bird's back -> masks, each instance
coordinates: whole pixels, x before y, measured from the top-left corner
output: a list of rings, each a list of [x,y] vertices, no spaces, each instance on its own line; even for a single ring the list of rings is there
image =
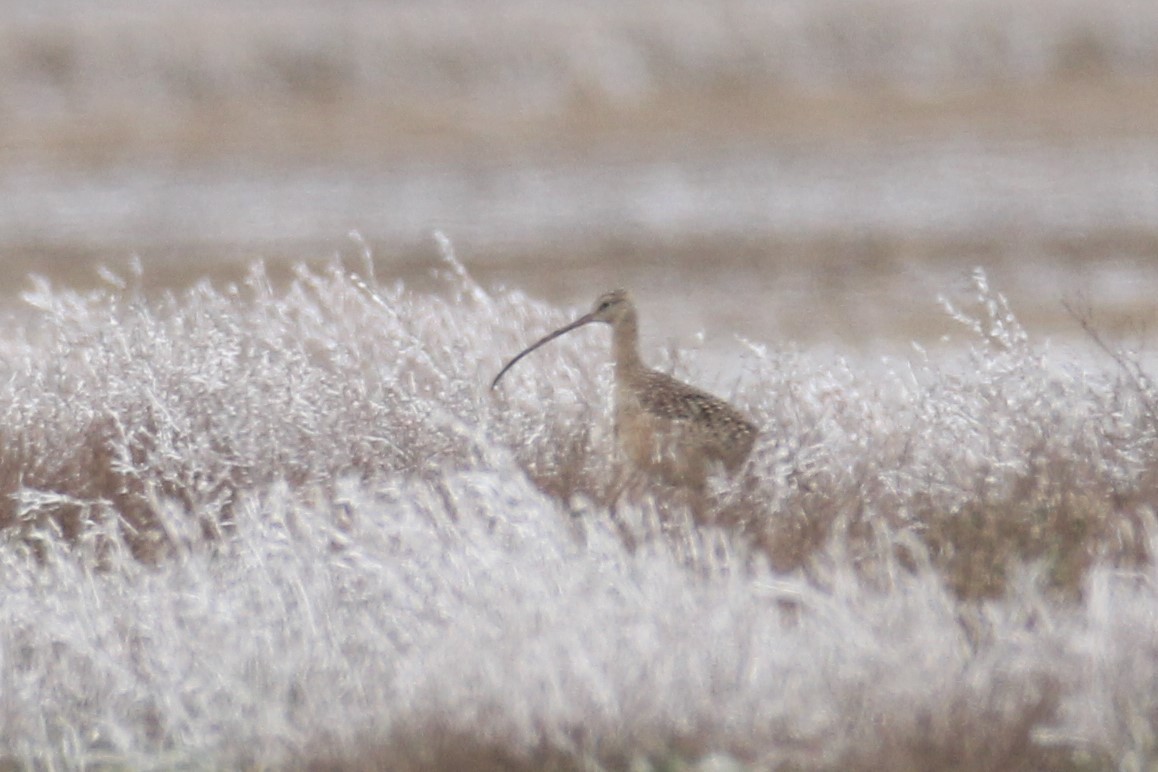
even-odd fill
[[[616,411],[617,429],[627,455],[635,464],[663,477],[671,484],[703,487],[711,463],[720,463],[731,474],[740,468],[750,453],[757,434],[756,427],[731,405],[721,399],[655,370],[640,368],[617,380]]]

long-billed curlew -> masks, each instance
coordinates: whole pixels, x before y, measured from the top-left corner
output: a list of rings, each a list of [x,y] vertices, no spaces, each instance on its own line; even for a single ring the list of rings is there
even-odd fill
[[[515,363],[535,349],[568,332],[590,323],[601,322],[612,326],[615,373],[615,433],[620,446],[634,468],[674,486],[691,490],[698,503],[702,501],[709,472],[718,463],[730,474],[738,471],[751,452],[757,433],[756,426],[725,401],[644,365],[639,354],[637,313],[629,294],[623,290],[614,290],[600,296],[589,313],[537,341],[507,362],[492,383],[492,389]],[[621,490],[613,491],[612,504]]]

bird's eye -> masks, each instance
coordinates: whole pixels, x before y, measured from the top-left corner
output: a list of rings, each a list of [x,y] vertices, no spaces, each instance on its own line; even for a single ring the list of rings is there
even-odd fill
[[[599,305],[599,310],[605,310],[609,308],[611,304],[610,301],[604,301]]]

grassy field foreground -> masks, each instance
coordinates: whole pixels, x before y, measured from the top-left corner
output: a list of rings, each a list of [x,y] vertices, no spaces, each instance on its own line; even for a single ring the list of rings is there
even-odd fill
[[[40,285],[26,295],[33,318],[0,338],[0,576],[0,751],[8,763],[46,768],[305,767],[324,769],[598,768],[809,769],[1145,769],[1158,757],[1158,578],[1152,559],[1158,486],[1158,393],[1127,353],[1101,367],[1052,364],[978,274],[976,306],[956,311],[974,343],[962,362],[911,361],[865,371],[784,347],[753,346],[732,397],[764,431],[741,478],[714,491],[714,523],[691,524],[676,492],[656,489],[622,507],[618,526],[601,504],[614,471],[604,334],[571,335],[527,361],[494,393],[487,387],[503,358],[572,315],[510,291],[484,292],[448,254],[444,293],[432,296],[353,277],[337,267],[275,287],[259,268],[239,287],[200,286],[176,298],[146,298],[130,276],[86,295]],[[694,352],[648,356],[688,378]]]

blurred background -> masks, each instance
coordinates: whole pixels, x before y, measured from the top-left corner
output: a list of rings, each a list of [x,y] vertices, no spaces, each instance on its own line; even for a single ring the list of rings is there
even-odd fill
[[[549,3],[524,0],[279,0],[236,2],[0,0],[0,303],[14,307],[31,271],[75,288],[99,284],[101,264],[121,273],[139,258],[147,289],[159,292],[198,280],[234,281],[258,258],[277,272],[301,260],[321,264],[337,255],[358,268],[363,240],[372,249],[379,279],[432,288],[440,229],[476,278],[562,303],[585,305],[606,287],[629,286],[644,306],[645,344],[685,343],[700,330],[715,344],[738,337],[870,353],[935,345],[953,328],[936,299],[965,289],[971,268],[982,265],[1033,335],[1066,339],[1081,335],[1062,302],[1090,308],[1109,333],[1144,336],[1158,305],[1158,4],[1148,0],[655,0]]]

